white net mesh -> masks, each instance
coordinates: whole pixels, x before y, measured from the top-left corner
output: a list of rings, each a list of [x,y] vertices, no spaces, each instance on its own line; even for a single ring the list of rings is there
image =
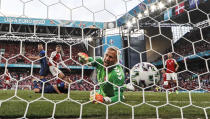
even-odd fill
[[[210,71],[209,72],[210,64],[210,17],[209,0],[167,0],[159,1],[147,0],[143,1],[135,0],[98,0],[96,1],[86,0],[1,0],[1,8],[0,13],[8,23],[0,23],[0,89],[0,117],[25,118],[131,118],[208,118],[210,111],[209,95]],[[164,77],[161,72],[164,69],[168,71],[166,63],[168,53],[172,53],[173,57],[179,66],[174,75],[177,76],[176,81],[172,80],[163,81]],[[40,76],[40,60],[38,46],[41,42],[45,51],[43,54],[50,66],[53,64],[60,68],[60,70],[50,67],[50,72],[44,78]],[[105,67],[106,49],[111,46],[119,47],[119,63]],[[49,26],[35,25],[43,22],[42,19],[31,25],[31,21],[22,18],[66,19],[56,26]],[[53,52],[57,50],[57,45],[61,45],[61,53],[62,61],[57,63],[52,61],[59,55],[52,56]],[[82,52],[93,58],[93,61],[86,62],[80,59],[78,53]],[[112,94],[100,92],[100,88],[106,85],[109,85],[115,92]],[[109,29],[102,29],[96,22],[104,22]],[[136,11],[133,8],[137,5],[143,11]],[[79,20],[82,21],[75,25],[71,20]],[[94,23],[93,27],[89,24],[83,21],[90,21]],[[50,24],[57,24],[54,20],[50,20]],[[99,95],[95,96],[96,92],[104,96],[102,99]],[[71,22],[71,27],[63,27]],[[114,70],[117,75],[112,75]],[[118,19],[124,18],[124,22]],[[129,91],[132,87],[134,91]],[[97,57],[102,56],[101,60]],[[103,89],[107,91],[111,89]],[[21,19],[11,18],[16,17]]]

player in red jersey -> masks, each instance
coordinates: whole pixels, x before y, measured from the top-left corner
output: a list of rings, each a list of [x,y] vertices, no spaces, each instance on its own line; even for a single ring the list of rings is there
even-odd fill
[[[8,73],[8,69],[6,69],[5,81],[4,88],[7,89],[11,87],[10,83],[11,79],[11,76],[9,72]]]
[[[179,67],[179,66],[175,59],[173,59],[173,57],[172,53],[168,53],[168,58],[165,63],[167,69],[166,72],[166,81],[167,79],[170,83],[170,87],[173,87],[177,85],[177,73],[176,73]],[[175,88],[172,90],[177,91],[177,89]]]
[[[166,68],[167,68],[166,75],[166,79],[168,80],[172,80],[176,81],[177,79],[177,74],[176,73],[179,67],[179,66],[175,59],[171,58],[173,57],[172,53],[168,53],[168,58],[165,62]]]
[[[53,76],[57,76],[57,74],[59,78],[62,79],[66,80],[67,82],[67,79],[65,79],[65,75],[64,74],[58,67],[59,65],[57,64],[61,63],[63,67],[70,71],[70,70],[65,64],[62,59],[61,52],[61,45],[56,45],[56,51],[52,52],[50,57],[49,60],[49,66],[50,72],[51,72]]]

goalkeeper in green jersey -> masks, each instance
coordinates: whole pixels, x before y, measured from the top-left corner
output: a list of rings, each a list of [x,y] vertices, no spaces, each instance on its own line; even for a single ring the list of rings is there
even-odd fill
[[[97,73],[97,79],[99,84],[100,82],[99,88],[100,89],[95,91],[97,92],[92,91],[90,94],[90,99],[93,100],[95,95],[95,100],[102,102],[110,103],[115,102],[119,100],[123,100],[123,87],[125,78],[123,70],[121,66],[117,64],[119,61],[119,53],[118,48],[114,47],[109,47],[107,49],[103,59],[100,57],[95,58],[95,62],[94,59],[92,57],[88,57],[87,54],[83,53],[78,53],[79,57],[79,61],[82,63],[86,63],[91,62],[91,65],[95,67],[96,67]],[[106,81],[106,69],[107,67],[108,75],[108,82],[104,82]],[[120,87],[122,88],[117,88]],[[113,84],[115,85],[112,85]]]

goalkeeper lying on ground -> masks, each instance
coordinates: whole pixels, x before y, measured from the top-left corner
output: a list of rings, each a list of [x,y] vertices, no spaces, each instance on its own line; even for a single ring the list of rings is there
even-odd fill
[[[120,88],[120,94],[119,94],[118,90],[118,86],[122,86],[124,85],[124,82],[125,78],[123,70],[121,66],[117,64],[119,60],[119,53],[118,48],[114,47],[109,47],[107,49],[103,59],[100,57],[95,58],[95,61],[94,60],[92,57],[88,57],[85,53],[78,53],[80,62],[82,63],[86,63],[91,62],[91,65],[95,67],[96,67],[97,73],[97,77],[98,83],[101,83],[99,87],[99,90],[96,90],[96,93],[94,94],[93,90],[90,94],[90,99],[93,100],[95,95],[95,98],[95,99],[101,102],[111,103],[114,102],[118,101],[119,98],[118,97],[120,96],[120,100],[124,99],[123,98],[123,88],[124,87]],[[102,66],[108,67],[108,80],[109,82],[105,82],[106,81],[106,68],[105,68]],[[118,85],[116,86],[114,86],[111,84]],[[96,61],[98,62],[94,62]]]

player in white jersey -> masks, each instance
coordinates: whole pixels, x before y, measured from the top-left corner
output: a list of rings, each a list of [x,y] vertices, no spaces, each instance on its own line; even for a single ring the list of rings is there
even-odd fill
[[[57,76],[57,74],[59,78],[64,79],[65,77],[64,73],[59,69],[59,63],[61,63],[63,67],[70,71],[70,70],[65,64],[62,59],[61,52],[61,45],[56,45],[56,51],[52,52],[50,57],[49,60],[49,67],[50,71],[53,76]]]

